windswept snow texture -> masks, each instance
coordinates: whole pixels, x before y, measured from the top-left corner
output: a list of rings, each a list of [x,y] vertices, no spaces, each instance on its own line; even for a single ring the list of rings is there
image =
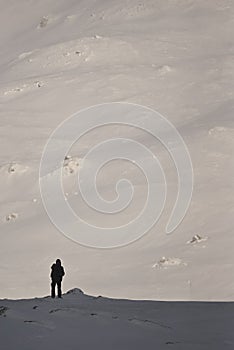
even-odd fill
[[[1,349],[8,350],[19,348],[25,350],[34,350],[68,349],[72,350],[81,349],[90,350],[94,349],[99,350],[140,350],[144,349],[151,350],[159,349],[194,350],[208,350],[233,349],[234,345],[233,325],[234,303],[170,302],[115,300],[100,297],[96,298],[82,294],[81,290],[75,289],[66,294],[62,300],[56,299],[52,301],[49,297],[24,300],[0,300],[0,327]]]
[[[208,300],[234,301],[234,210],[233,181],[234,117],[234,3],[230,0],[98,0],[7,0],[0,0],[0,238],[1,248],[0,271],[0,298],[30,298],[48,294],[50,265],[57,258],[61,259],[67,272],[63,283],[66,290],[77,284],[89,294],[118,298],[172,300]],[[184,220],[172,235],[166,235],[165,228],[175,202],[177,190],[176,170],[170,157],[160,143],[142,131],[118,127],[107,127],[90,133],[74,146],[64,164],[64,193],[69,204],[85,219],[100,226],[123,224],[135,218],[144,204],[147,192],[147,184],[133,164],[117,161],[106,165],[97,180],[98,190],[105,199],[113,200],[116,196],[115,187],[120,177],[129,178],[136,187],[132,205],[118,217],[100,215],[84,205],[77,187],[77,173],[89,148],[110,137],[128,137],[144,144],[159,158],[167,178],[168,192],[166,207],[160,220],[147,235],[135,243],[120,249],[104,250],[89,249],[74,243],[62,235],[49,220],[42,204],[39,189],[39,164],[46,141],[54,129],[69,116],[86,107],[110,101],[123,101],[145,105],[158,111],[174,124],[187,144],[193,162],[195,183],[191,206]],[[171,329],[145,323],[134,319],[151,318],[151,306],[157,309],[161,304],[145,304],[148,311],[141,316],[137,304],[129,304],[131,312],[123,311],[123,320],[114,320],[108,325],[113,313],[111,301],[103,301],[107,314],[90,317],[68,298],[65,307],[46,299],[24,302],[3,302],[8,308],[5,318],[1,318],[1,330],[8,325],[20,325],[16,333],[1,331],[9,342],[16,341],[19,346],[21,334],[26,348],[32,349],[27,333],[38,336],[33,348],[40,348],[47,337],[67,346],[61,329],[66,325],[72,329],[64,336],[95,344],[101,330],[103,344],[108,344],[109,331],[116,335],[121,330],[129,329],[132,343],[142,349],[138,332],[138,326],[157,344],[157,331],[161,334],[162,348],[190,349],[192,338],[196,349],[203,349],[206,337],[214,333],[212,348],[223,349],[218,340],[221,321],[228,322],[223,313],[229,306],[210,304],[204,310],[204,317],[199,324],[200,330],[193,330],[193,316],[198,320],[201,304],[165,304],[166,316],[152,315],[153,319],[170,326]],[[87,323],[96,333],[93,340],[83,332]],[[187,316],[178,320],[176,316],[177,307],[181,307]],[[117,305],[124,309],[125,302],[115,302],[113,308],[118,310]],[[90,312],[101,313],[101,307],[92,306]],[[210,327],[206,336],[205,325],[213,322],[214,331]],[[191,241],[197,234],[204,239]],[[181,331],[175,336],[175,325]],[[63,309],[50,314],[50,309]],[[32,310],[32,306],[38,303],[38,309]],[[189,332],[182,330],[185,324]],[[164,256],[166,260],[157,265]]]

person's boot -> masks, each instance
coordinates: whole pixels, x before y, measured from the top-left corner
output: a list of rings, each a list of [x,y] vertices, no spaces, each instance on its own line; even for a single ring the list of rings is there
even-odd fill
[[[58,283],[58,298],[62,298],[62,292],[61,287],[61,283]]]
[[[51,284],[51,298],[55,298],[55,286],[53,282]]]

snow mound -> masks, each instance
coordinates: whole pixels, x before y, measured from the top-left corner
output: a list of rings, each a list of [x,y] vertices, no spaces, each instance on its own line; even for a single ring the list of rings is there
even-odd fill
[[[21,53],[14,62],[9,73],[8,77],[11,77],[15,84],[14,76],[20,72],[21,78],[18,82],[17,86],[8,86],[3,95],[15,93],[32,87],[33,82],[28,81],[29,77],[35,77],[40,80],[42,76],[47,79],[50,84],[55,80],[63,79],[64,74],[79,67],[86,70],[88,66],[92,64],[92,70],[94,66],[99,67],[105,65],[111,67],[116,64],[127,65],[132,64],[132,60],[140,62],[142,60],[137,49],[133,47],[133,45],[127,41],[119,38],[112,38],[98,34],[94,34],[73,40],[69,40],[59,43],[54,44],[30,51]]]
[[[166,268],[178,266],[182,265],[186,266],[187,264],[183,262],[180,258],[173,258],[167,257],[169,258],[163,257],[159,259],[159,261],[155,263],[152,267],[155,268]]]
[[[70,290],[65,294],[68,295],[84,295],[84,293],[81,289],[77,288],[74,288]]]
[[[218,350],[223,349],[228,350],[233,348],[234,339],[232,327],[234,303],[214,303],[172,302],[142,301],[121,299],[103,299],[98,302],[91,298],[71,298],[53,299],[49,298],[35,299],[12,300],[8,299],[0,300],[0,327],[1,349],[10,350],[19,348],[25,350],[50,350],[54,349],[61,350],[67,349],[72,350],[82,349],[89,350],[93,349],[114,350],[170,349],[169,345],[176,345],[172,349],[179,349],[202,350],[207,349]],[[80,289],[74,288],[66,294],[72,294],[82,293]]]

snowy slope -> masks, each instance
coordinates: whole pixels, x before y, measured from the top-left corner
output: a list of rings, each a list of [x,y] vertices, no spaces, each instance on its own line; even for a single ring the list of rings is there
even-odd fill
[[[0,300],[0,323],[1,349],[8,350],[18,348],[26,350],[36,349],[62,349],[67,348],[72,350],[77,348],[90,349],[118,349],[128,350],[145,348],[151,350],[158,348],[162,350],[170,348],[181,350],[233,349],[234,339],[232,330],[233,326],[233,303],[167,302],[116,300],[99,297],[97,298],[81,294],[80,290],[76,289],[67,293],[62,300],[46,298],[42,298],[23,300]]]
[[[172,300],[234,300],[233,263],[233,169],[234,121],[233,117],[234,53],[233,33],[234,27],[234,10],[232,1],[200,0],[160,0],[129,1],[99,0],[72,1],[0,0],[0,7],[0,187],[0,227],[1,252],[0,269],[0,298],[28,298],[47,294],[49,287],[49,267],[54,259],[61,258],[67,272],[64,284],[66,290],[78,285],[89,294],[120,298]],[[175,125],[188,146],[194,167],[195,185],[191,206],[183,222],[171,236],[165,235],[165,226],[175,199],[177,184],[174,168],[168,155],[155,141],[145,134],[119,129],[104,129],[88,136],[71,152],[79,161],[96,141],[104,140],[111,135],[133,136],[159,155],[170,183],[166,209],[157,225],[142,239],[121,249],[97,250],[83,247],[67,239],[51,223],[43,207],[40,196],[38,180],[39,164],[44,146],[49,136],[59,123],[82,108],[110,101],[126,101],[140,104],[156,109]],[[121,176],[119,164],[108,164],[99,185],[100,190],[106,198],[112,198],[117,176]],[[145,195],[145,187],[132,167],[122,168],[136,184],[136,203],[121,220],[134,216]],[[72,174],[66,178],[67,193],[71,203],[79,209],[80,201]],[[106,218],[90,215],[89,210],[83,209],[83,215],[102,224],[106,223]],[[198,233],[204,239],[191,243],[187,243]]]

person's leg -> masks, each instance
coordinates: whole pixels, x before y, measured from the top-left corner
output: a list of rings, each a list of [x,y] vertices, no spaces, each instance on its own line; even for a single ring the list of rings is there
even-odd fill
[[[54,298],[55,298],[55,288],[56,284],[53,280],[52,282],[51,285],[51,297]]]
[[[61,285],[61,281],[59,281],[58,283],[57,281],[58,293],[58,297],[61,298],[62,296]]]

